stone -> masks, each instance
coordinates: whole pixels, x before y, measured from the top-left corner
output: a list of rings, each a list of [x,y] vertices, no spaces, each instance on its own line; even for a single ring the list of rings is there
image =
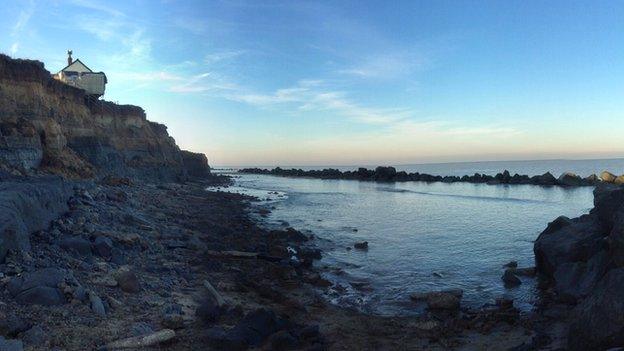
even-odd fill
[[[150,334],[154,332],[153,328],[148,324],[144,322],[137,322],[132,324],[130,328],[130,335],[133,336],[139,336],[146,335]]]
[[[225,311],[225,307],[218,305],[211,297],[205,296],[199,304],[195,312],[196,316],[200,318],[203,322],[211,324],[217,322],[222,315],[223,315]]]
[[[21,276],[13,278],[7,286],[10,293],[18,302],[26,304],[55,305],[62,304],[66,302],[63,292],[59,290],[58,286],[62,283],[70,282],[74,286],[79,286],[78,282],[73,277],[70,273],[64,270],[56,268],[45,268],[34,272],[26,273]]]
[[[607,171],[603,171],[600,175],[600,179],[605,182],[609,183],[613,183],[615,181],[616,177],[615,175]]]
[[[113,243],[111,239],[107,237],[103,236],[98,236],[95,240],[93,246],[95,253],[99,256],[105,258],[110,258],[112,255],[113,247]]]
[[[136,275],[131,270],[127,269],[120,269],[116,274],[115,278],[118,284],[122,291],[130,293],[135,293],[140,291],[140,286],[139,281]]]
[[[583,179],[577,175],[573,173],[569,172],[564,172],[558,177],[557,181],[559,185],[568,186],[579,186],[583,185]]]
[[[623,345],[624,341],[624,300],[621,295],[624,290],[624,268],[617,268],[609,271],[594,288],[590,295],[577,306],[573,314],[568,335],[568,349],[574,351],[579,350],[602,350]]]
[[[27,346],[32,347],[41,346],[45,343],[46,339],[46,334],[42,327],[38,325],[36,325],[26,331],[22,335],[22,340]]]
[[[460,305],[461,297],[456,294],[456,293],[444,291],[439,291],[435,292],[428,293],[426,298],[427,304],[427,308],[431,310],[458,310]]]
[[[289,332],[285,330],[283,330],[271,335],[269,342],[271,346],[271,350],[279,351],[288,350],[292,350],[297,348],[299,344],[299,340],[295,337]]]
[[[182,315],[181,314],[173,313],[167,313],[163,315],[163,317],[161,323],[165,328],[173,329],[175,330],[184,328],[184,320]]]
[[[364,242],[357,242],[354,244],[354,248],[360,250],[368,250],[368,242],[366,241],[362,241]]]
[[[507,269],[501,278],[503,281],[506,288],[510,288],[513,287],[520,285],[521,283],[520,279],[515,275],[511,269]]]
[[[31,324],[21,317],[17,315],[13,314],[8,314],[10,315],[0,317],[0,334],[5,336],[14,337],[30,328]]]
[[[228,331],[228,335],[230,339],[239,340],[243,340],[245,344],[251,347],[256,347],[261,345],[265,339],[274,333],[285,328],[287,322],[277,317],[273,311],[261,308],[248,313],[235,327]]]
[[[617,185],[621,185],[624,184],[624,175],[619,175],[621,176],[616,177],[614,181],[612,182]]]
[[[510,261],[510,262],[504,265],[503,267],[508,268],[516,268],[518,265],[517,261]]]
[[[65,250],[75,255],[83,257],[87,257],[92,255],[92,249],[91,243],[87,240],[77,236],[73,237],[63,238],[60,242],[59,246]]]
[[[4,337],[0,336],[0,351],[23,351],[23,343],[21,340],[9,339],[5,339]]]
[[[88,294],[90,303],[91,310],[97,315],[101,317],[106,317],[106,311],[103,303],[99,296],[93,292],[90,291]]]

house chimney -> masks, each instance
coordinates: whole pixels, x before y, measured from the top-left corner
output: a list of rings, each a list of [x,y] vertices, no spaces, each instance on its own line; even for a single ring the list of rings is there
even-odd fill
[[[73,50],[68,50],[67,52],[68,56],[67,63],[68,61],[68,66],[72,64],[73,60],[72,62],[72,58],[71,56],[73,52],[71,51]]]

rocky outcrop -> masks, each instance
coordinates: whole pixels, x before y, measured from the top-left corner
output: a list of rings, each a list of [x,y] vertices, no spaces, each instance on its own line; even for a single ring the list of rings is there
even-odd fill
[[[590,213],[574,219],[559,217],[548,225],[535,242],[534,247],[537,271],[553,288],[560,301],[578,304],[572,314],[570,330],[568,336],[568,348],[572,350],[605,349],[622,345],[624,341],[624,297],[622,293],[624,286],[624,188],[608,184],[604,184],[594,189],[594,207]]]
[[[67,202],[73,191],[72,187],[58,177],[37,178],[5,180],[0,183],[0,262],[4,260],[8,250],[30,250],[29,234],[35,231],[45,229],[53,219],[55,219],[68,209]]]
[[[142,108],[129,105],[118,105],[111,102],[89,99],[82,90],[64,84],[52,78],[41,62],[29,60],[18,60],[0,54],[0,161],[10,166],[31,169],[39,168],[73,177],[86,177],[111,174],[160,180],[185,179],[188,173],[182,153],[164,125],[148,121]],[[188,161],[194,174],[200,174],[202,166],[208,168],[206,159],[195,156]]]
[[[188,151],[182,151],[182,159],[184,166],[187,171],[189,176],[196,177],[207,177],[210,173],[210,168],[208,165],[208,161],[205,155],[201,153],[195,153]]]

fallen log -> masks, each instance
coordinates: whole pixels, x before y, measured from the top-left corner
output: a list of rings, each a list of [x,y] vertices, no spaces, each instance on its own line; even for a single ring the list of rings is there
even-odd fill
[[[123,349],[132,349],[153,346],[163,342],[169,341],[175,337],[175,332],[170,329],[164,329],[157,332],[151,334],[123,339],[108,343],[103,347],[98,350],[101,351],[107,351]]]

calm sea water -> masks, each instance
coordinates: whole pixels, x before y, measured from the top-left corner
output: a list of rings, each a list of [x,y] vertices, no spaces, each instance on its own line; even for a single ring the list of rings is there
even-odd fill
[[[268,225],[281,225],[279,221],[287,221],[290,226],[316,235],[325,255],[318,266],[340,267],[339,271],[327,271],[325,275],[342,286],[344,291],[328,294],[328,298],[338,304],[353,306],[372,313],[401,315],[418,313],[423,308],[408,299],[411,293],[453,288],[464,289],[464,304],[477,308],[501,296],[513,297],[520,309],[529,310],[536,298],[535,281],[522,277],[523,284],[517,288],[505,289],[500,278],[503,272],[502,265],[514,259],[523,267],[534,265],[533,242],[549,221],[561,215],[572,217],[585,213],[592,207],[592,187],[568,188],[526,185],[494,185],[459,183],[454,184],[413,182],[397,183],[382,183],[278,177],[246,174],[238,177],[232,190],[256,195],[275,208],[267,220]],[[608,169],[616,173],[624,173],[624,160],[585,161],[554,161],[549,166],[546,161],[490,162],[418,166],[403,169],[445,175],[450,174],[495,173],[505,169],[523,174],[558,173],[569,170],[582,174],[589,174]],[[369,251],[346,250],[357,241],[369,241]]]

